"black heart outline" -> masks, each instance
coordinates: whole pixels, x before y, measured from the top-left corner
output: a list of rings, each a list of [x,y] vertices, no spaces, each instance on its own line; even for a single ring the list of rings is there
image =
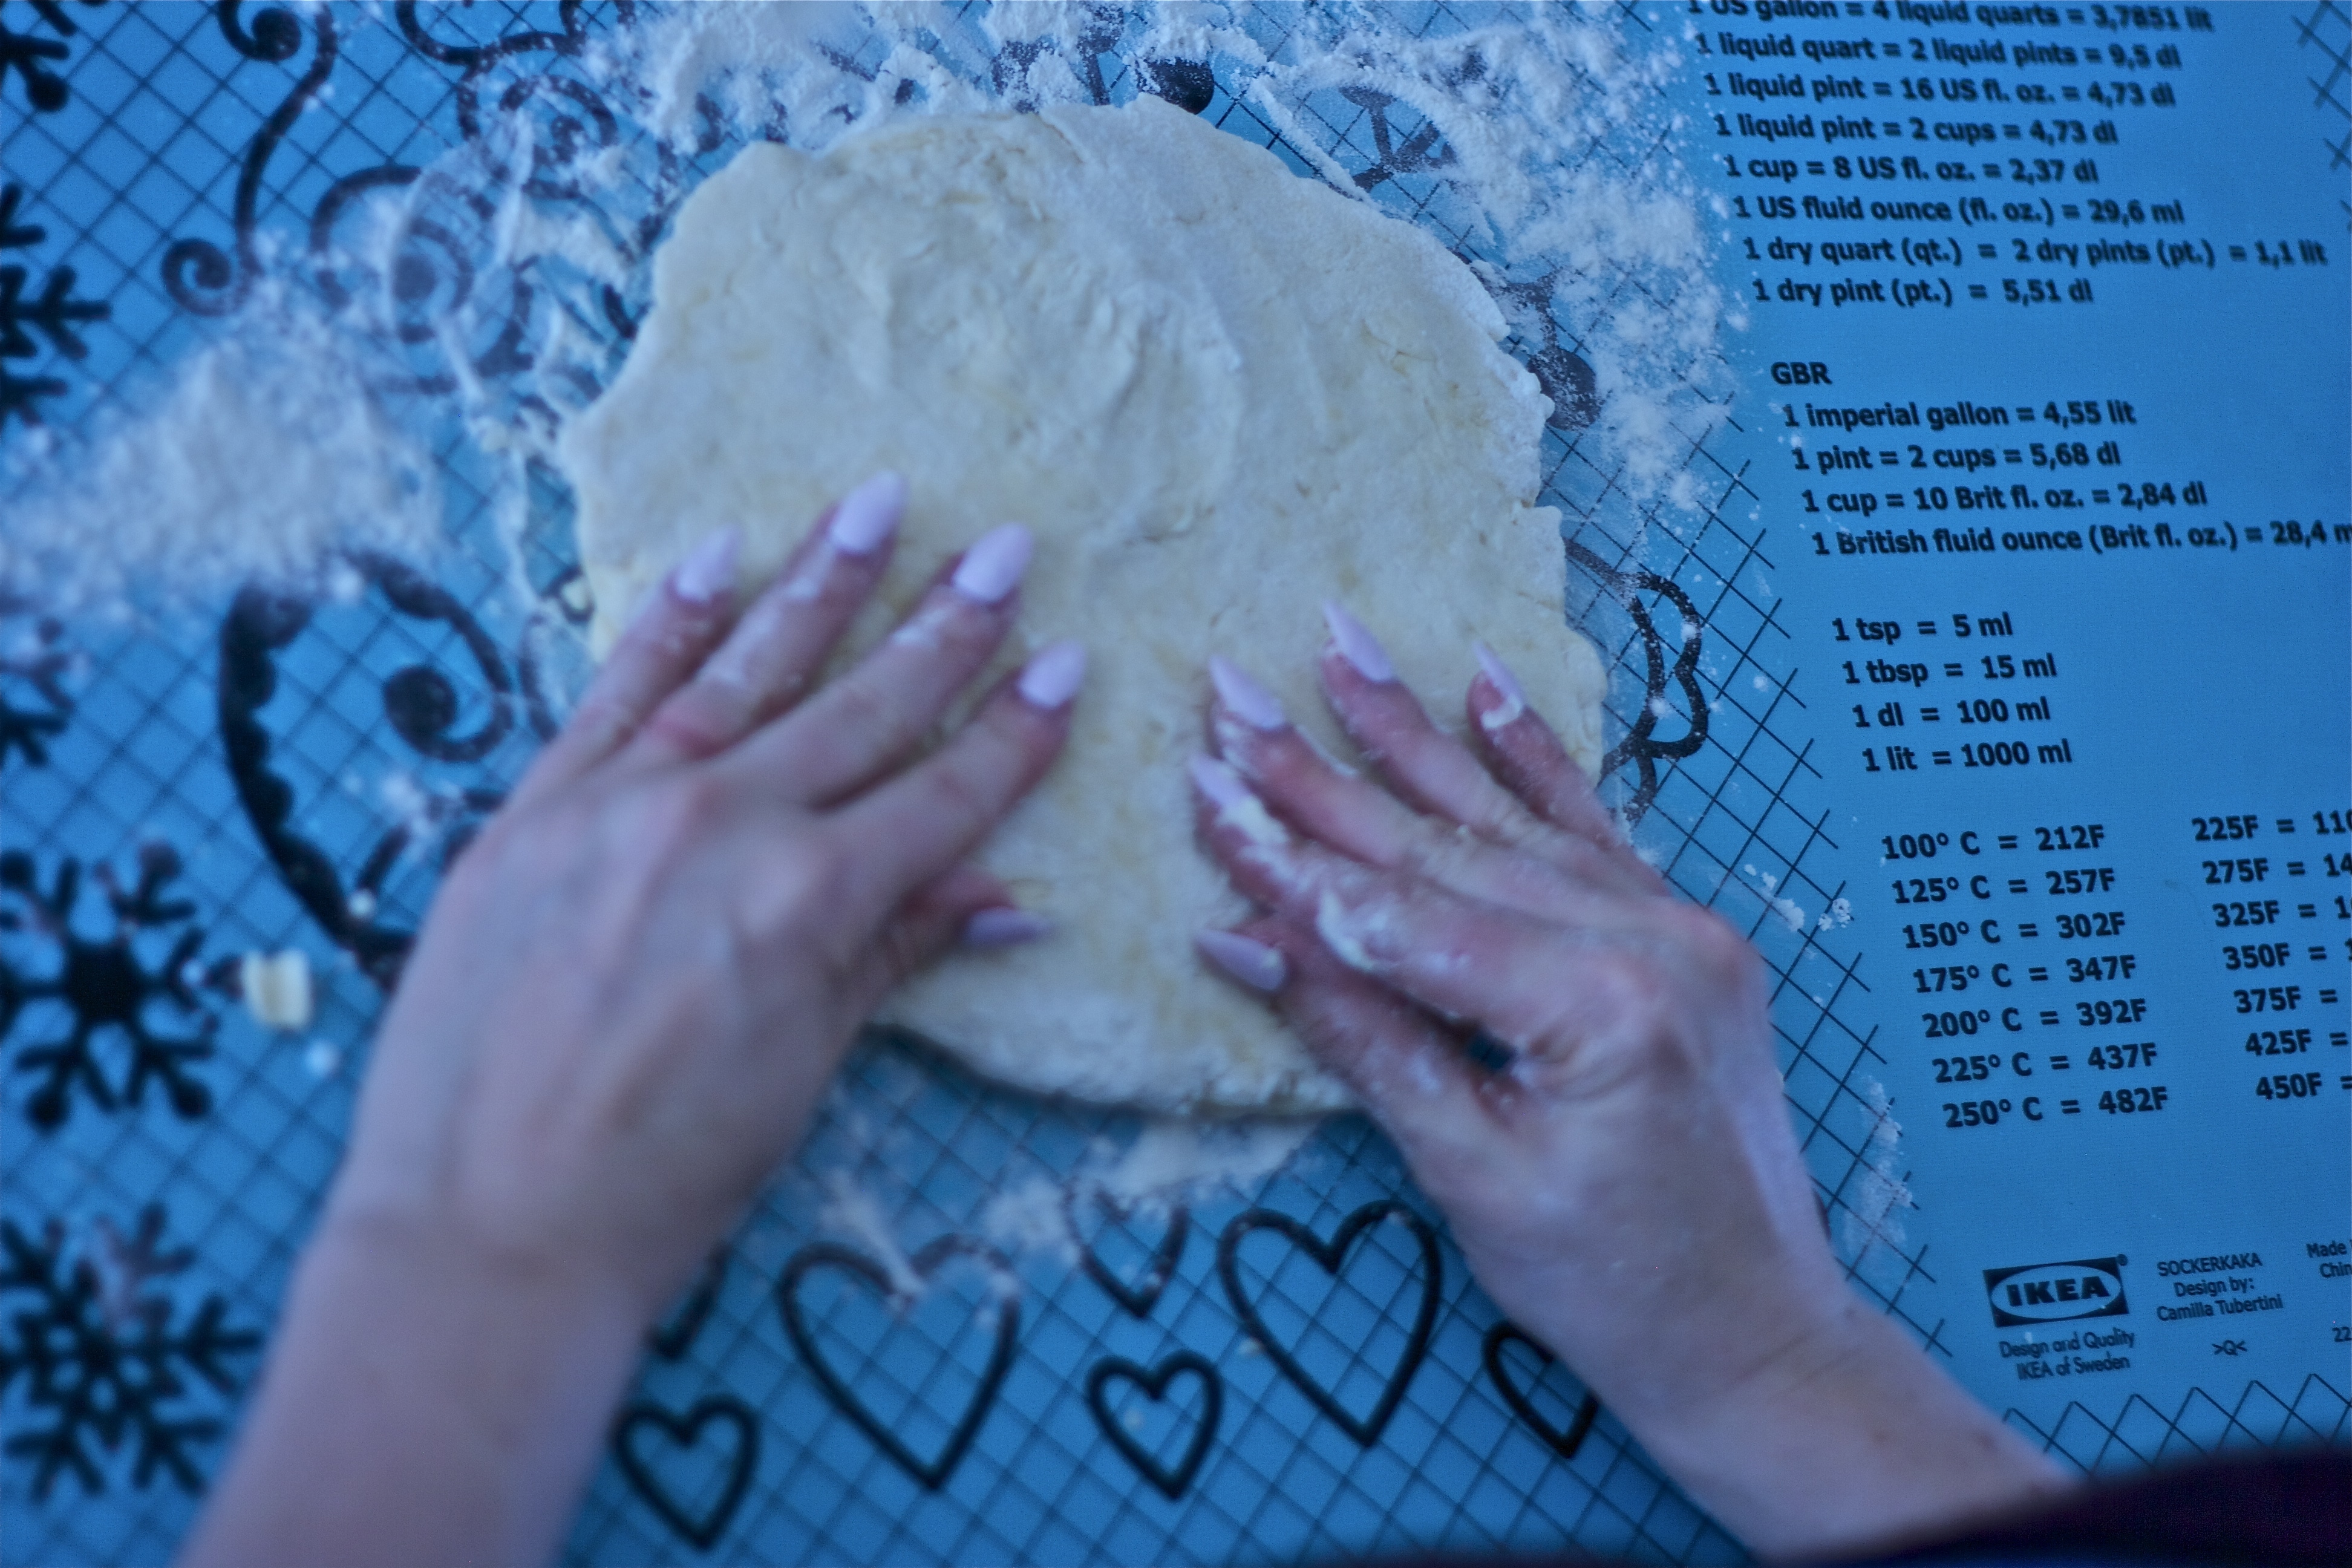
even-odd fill
[[[760,1444],[759,1417],[747,1405],[733,1396],[721,1394],[701,1398],[682,1415],[646,1400],[629,1405],[614,1425],[610,1447],[616,1465],[637,1495],[674,1531],[698,1550],[708,1551],[722,1535],[742,1500],[756,1468]],[[729,1479],[716,1504],[698,1517],[682,1507],[637,1454],[634,1446],[641,1433],[656,1428],[681,1448],[693,1448],[705,1427],[715,1421],[736,1430],[739,1439]]]
[[[729,1268],[732,1252],[723,1246],[708,1258],[688,1290],[674,1306],[670,1313],[647,1332],[646,1343],[650,1352],[663,1360],[674,1362],[682,1359],[692,1345],[711,1313]]]
[[[1171,1205],[1166,1232],[1146,1267],[1142,1285],[1131,1285],[1103,1261],[1083,1235],[1077,1222],[1078,1187],[1066,1187],[1063,1195],[1064,1217],[1071,1237],[1078,1248],[1086,1274],[1131,1316],[1147,1321],[1171,1279],[1189,1239],[1190,1220],[1188,1208],[1181,1205]],[[1116,1223],[1125,1225],[1133,1217],[1139,1206],[1089,1185],[1086,1194]]]
[[[1144,1478],[1171,1500],[1179,1500],[1195,1478],[1220,1427],[1223,1404],[1222,1382],[1213,1364],[1198,1352],[1181,1349],[1148,1369],[1123,1357],[1108,1357],[1095,1364],[1086,1384],[1086,1398],[1099,1427],[1116,1448]],[[1139,1385],[1155,1404],[1163,1403],[1168,1384],[1178,1375],[1190,1372],[1202,1378],[1205,1394],[1203,1412],[1181,1459],[1172,1470],[1164,1467],[1115,1418],[1107,1400],[1108,1384],[1118,1378]]]
[[[1598,1396],[1588,1388],[1565,1434],[1538,1414],[1524,1392],[1506,1376],[1501,1351],[1506,1341],[1516,1340],[1528,1346],[1547,1364],[1558,1360],[1553,1353],[1514,1323],[1500,1320],[1488,1330],[1482,1347],[1482,1358],[1489,1377],[1515,1415],[1533,1431],[1563,1460],[1573,1458],[1593,1426],[1601,1408]]]
[[[868,1256],[838,1243],[818,1242],[802,1249],[788,1261],[777,1284],[777,1298],[786,1333],[831,1402],[885,1453],[929,1490],[941,1489],[971,1443],[1008,1372],[1018,1335],[1021,1308],[1017,1295],[1001,1299],[990,1358],[964,1412],[935,1460],[925,1464],[873,1415],[824,1357],[802,1313],[797,1293],[803,1278],[818,1268],[838,1268],[857,1275],[894,1304],[901,1299],[886,1269]],[[913,1255],[908,1265],[918,1279],[927,1281],[950,1258],[961,1256],[977,1258],[1004,1280],[1018,1282],[1008,1258],[992,1247],[968,1237],[950,1235],[939,1237]]]
[[[1327,1245],[1307,1226],[1280,1212],[1255,1207],[1234,1219],[1220,1238],[1217,1268],[1229,1300],[1245,1329],[1289,1381],[1360,1447],[1370,1448],[1379,1438],[1427,1352],[1442,1290],[1442,1260],[1435,1233],[1423,1217],[1398,1199],[1382,1199],[1366,1205],[1344,1218]],[[1286,1349],[1278,1344],[1241,1285],[1237,1259],[1239,1243],[1251,1230],[1274,1229],[1302,1250],[1336,1280],[1349,1247],[1370,1226],[1392,1215],[1402,1219],[1418,1241],[1424,1265],[1422,1300],[1404,1352],[1370,1415],[1360,1421],[1339,1405],[1334,1394],[1311,1379]]]

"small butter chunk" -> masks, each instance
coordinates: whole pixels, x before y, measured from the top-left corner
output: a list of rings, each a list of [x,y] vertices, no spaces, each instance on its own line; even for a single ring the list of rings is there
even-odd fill
[[[248,952],[242,956],[238,972],[242,998],[254,1018],[266,1027],[288,1032],[308,1029],[316,1012],[312,971],[307,954],[297,949],[276,953]]]

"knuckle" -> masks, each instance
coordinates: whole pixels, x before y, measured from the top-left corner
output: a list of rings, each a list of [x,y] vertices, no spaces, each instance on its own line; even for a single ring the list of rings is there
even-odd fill
[[[715,693],[699,681],[662,704],[646,723],[645,731],[687,756],[706,757],[725,746],[732,731]]]
[[[944,763],[932,775],[929,791],[931,809],[943,817],[982,819],[993,816],[996,806],[994,795],[971,758],[956,758]]]
[[[1003,637],[1018,597],[1015,594],[995,603],[982,604],[964,598],[961,594],[951,594],[952,608],[944,620],[942,641],[946,652],[959,663],[976,663],[985,658]]]
[[[744,878],[738,909],[749,942],[765,952],[782,947],[807,958],[836,982],[845,978],[865,951],[869,931],[856,897],[860,883],[859,861],[833,836],[821,831],[797,834],[780,851],[762,857],[755,876]]]
[[[571,746],[586,748],[592,755],[625,738],[634,719],[630,708],[618,695],[601,689],[593,689],[574,710],[565,726],[562,740]]]
[[[870,680],[853,679],[838,684],[828,696],[831,708],[827,728],[869,744],[877,744],[887,749],[901,743],[909,726],[899,705]]]

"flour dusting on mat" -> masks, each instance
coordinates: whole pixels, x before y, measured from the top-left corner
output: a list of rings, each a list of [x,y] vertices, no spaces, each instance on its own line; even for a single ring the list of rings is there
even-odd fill
[[[0,536],[0,597],[14,594],[53,612],[119,617],[139,611],[166,612],[214,598],[249,580],[319,592],[332,552],[357,548],[422,557],[438,539],[441,515],[432,464],[421,447],[378,412],[336,332],[319,316],[276,298],[257,305],[221,339],[184,362],[152,408],[103,418],[85,444],[48,440],[13,454],[0,488],[8,491],[8,527]]]
[[[1520,331],[1566,426],[1588,423],[1636,497],[1696,505],[1684,463],[1722,416],[1731,381],[1717,348],[1722,329],[1741,322],[1740,308],[1711,281],[1701,199],[1676,151],[1684,123],[1664,91],[1683,64],[1682,39],[1654,35],[1613,13],[1553,5],[1480,7],[1481,26],[1417,34],[1397,9],[1376,5],[1144,5],[1126,7],[999,4],[959,21],[929,5],[874,5],[856,14],[799,6],[688,6],[667,16],[605,63],[645,94],[646,123],[675,142],[689,142],[715,108],[745,134],[775,135],[811,153],[894,117],[1100,100],[1121,68],[1163,90],[1170,62],[1208,65],[1239,103],[1210,110],[1234,132],[1263,141],[1262,124],[1331,187],[1404,215],[1408,201],[1469,260]],[[1392,152],[1368,171],[1376,115]]]
[[[1286,1165],[1316,1128],[1313,1119],[1286,1119],[1228,1124],[1165,1120],[1149,1124],[1132,1143],[1121,1148],[1097,1144],[1095,1167],[1083,1174],[1107,1194],[1131,1205],[1192,1200],[1225,1189],[1252,1188]]]
[[[833,1170],[824,1175],[824,1201],[817,1217],[819,1227],[855,1243],[884,1268],[894,1294],[906,1299],[923,1295],[925,1284],[898,1244],[877,1194],[857,1184],[845,1170]]]
[[[1079,1244],[1071,1228],[1071,1211],[1076,1204],[1097,1194],[1122,1212],[1158,1216],[1171,1209],[1254,1189],[1289,1163],[1319,1124],[1314,1118],[1280,1118],[1241,1121],[1202,1121],[1173,1119],[1150,1121],[1130,1141],[1099,1138],[1068,1176],[1038,1173],[1007,1184],[984,1205],[980,1225],[984,1235],[1007,1251],[1048,1256],[1075,1266]]]
[[[1881,1246],[1899,1250],[1906,1239],[1906,1230],[1899,1211],[1916,1206],[1896,1163],[1901,1127],[1891,1114],[1892,1100],[1875,1079],[1858,1078],[1871,1119],[1871,1128],[1862,1157],[1862,1169],[1857,1172],[1839,1213],[1839,1247],[1852,1266],[1860,1269],[1872,1247]]]

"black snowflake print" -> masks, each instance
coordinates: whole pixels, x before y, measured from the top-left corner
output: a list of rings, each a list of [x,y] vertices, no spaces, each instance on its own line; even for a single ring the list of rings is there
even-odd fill
[[[126,888],[110,867],[101,865],[93,872],[113,916],[113,930],[103,939],[91,939],[73,929],[72,917],[81,891],[81,865],[71,857],[59,861],[47,889],[41,888],[34,860],[23,851],[0,852],[0,932],[28,932],[46,941],[58,954],[54,972],[34,978],[0,955],[0,1041],[6,1041],[28,1004],[47,998],[63,1004],[72,1016],[63,1034],[20,1046],[12,1070],[38,1080],[26,1102],[26,1116],[37,1127],[51,1131],[65,1122],[78,1091],[102,1111],[142,1104],[151,1082],[161,1083],[173,1111],[185,1120],[205,1115],[213,1106],[213,1091],[191,1069],[213,1055],[217,1019],[194,988],[203,978],[192,965],[205,934],[193,927],[179,931],[161,962],[151,965],[141,956],[139,938],[188,922],[195,911],[192,902],[165,895],[181,870],[180,858],[169,846],[152,842],[139,849],[137,879]],[[176,1014],[193,1032],[182,1036],[161,1033],[150,1018],[158,1010]],[[108,1055],[127,1056],[116,1078],[108,1073]],[[119,1053],[101,1051],[109,1040],[121,1042]]]
[[[44,339],[49,350],[72,361],[86,359],[89,349],[77,328],[111,316],[109,303],[73,297],[77,275],[69,266],[53,266],[37,289],[32,286],[30,270],[22,265],[0,265],[0,429],[12,416],[29,425],[40,423],[36,399],[62,395],[67,389],[65,382],[50,375],[16,376],[6,369],[5,361],[30,359],[42,353]],[[28,248],[47,237],[46,228],[19,220],[25,193],[14,183],[0,185],[0,251]]]
[[[54,617],[42,616],[12,627],[10,619],[24,608],[0,592],[0,768],[5,768],[13,753],[31,766],[45,766],[48,760],[48,742],[64,730],[75,705],[66,684],[80,661],[68,645],[62,625]]]
[[[220,1293],[208,1294],[182,1324],[171,1297],[149,1287],[189,1268],[193,1251],[163,1248],[165,1213],[160,1205],[148,1205],[127,1237],[103,1220],[97,1226],[100,1247],[68,1261],[66,1226],[53,1218],[36,1239],[13,1221],[0,1221],[0,1399],[21,1399],[1,1453],[29,1467],[33,1499],[45,1500],[61,1475],[70,1474],[89,1495],[105,1491],[109,1479],[102,1460],[131,1442],[131,1483],[144,1490],[160,1472],[193,1495],[204,1485],[194,1450],[220,1437],[226,1423],[196,1404],[205,1387],[223,1396],[236,1394],[242,1383],[234,1367],[262,1342],[258,1331],[227,1326],[227,1304]]]

